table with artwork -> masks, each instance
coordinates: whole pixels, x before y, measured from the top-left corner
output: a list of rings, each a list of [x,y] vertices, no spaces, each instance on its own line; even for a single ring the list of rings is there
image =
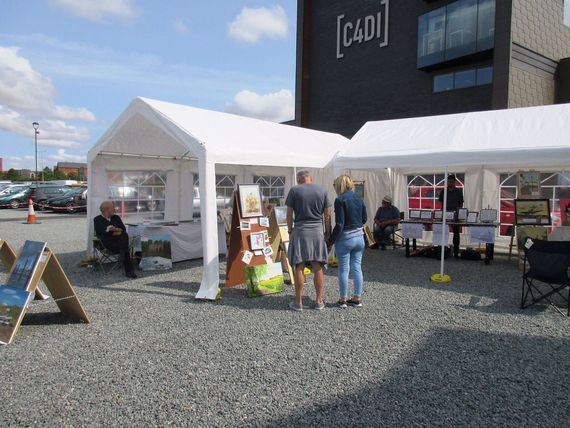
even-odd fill
[[[153,234],[167,233],[170,237],[171,245],[171,254],[172,262],[176,262],[201,258],[203,255],[202,232],[200,221],[181,221],[181,222],[144,223],[139,224],[127,223],[127,232],[132,240],[132,248],[133,252],[141,252],[142,248],[142,244],[141,239],[144,237],[147,230]],[[227,248],[225,234],[225,228],[223,222],[218,222],[218,242],[219,254],[226,254]]]
[[[442,240],[447,243],[449,239],[449,227],[457,226],[469,228],[470,236],[470,242],[484,244],[486,245],[485,256],[485,264],[489,264],[494,257],[495,231],[500,225],[496,222],[489,223],[460,221],[450,221],[446,222],[446,230],[443,229],[443,222],[438,220],[430,220],[426,219],[408,220],[401,222],[402,235],[405,241],[405,256],[410,258],[411,250],[417,251],[417,240],[423,238],[423,231],[433,231],[433,237],[432,242],[435,247],[441,245],[442,239],[442,233],[446,233]]]

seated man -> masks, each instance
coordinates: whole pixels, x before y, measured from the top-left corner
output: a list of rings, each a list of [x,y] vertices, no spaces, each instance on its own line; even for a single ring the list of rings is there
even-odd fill
[[[379,246],[382,250],[386,250],[386,243],[390,241],[391,237],[394,232],[395,228],[400,222],[400,211],[396,207],[392,205],[392,200],[391,196],[387,195],[383,198],[381,207],[378,209],[374,218],[374,223],[373,232],[375,243],[371,248],[377,249]]]
[[[100,206],[101,215],[94,218],[94,225],[95,233],[105,248],[115,254],[118,254],[120,262],[124,265],[126,276],[130,278],[136,278],[130,256],[129,243],[129,239],[126,232],[126,228],[119,216],[115,214],[114,204],[110,201],[104,201]]]

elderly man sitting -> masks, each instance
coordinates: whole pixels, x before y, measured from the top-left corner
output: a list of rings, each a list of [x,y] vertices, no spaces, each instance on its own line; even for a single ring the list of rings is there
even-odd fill
[[[383,198],[381,207],[378,209],[374,218],[374,223],[373,232],[375,243],[371,248],[377,249],[379,246],[382,250],[386,250],[386,243],[390,241],[391,237],[394,232],[395,228],[400,222],[400,211],[396,207],[392,205],[392,200],[391,196],[387,195]]]
[[[136,278],[130,256],[129,243],[129,239],[126,232],[126,228],[119,216],[115,214],[114,204],[110,201],[105,201],[100,206],[101,215],[94,218],[94,227],[96,235],[106,249],[118,255],[120,261],[124,266],[126,276],[130,278]]]

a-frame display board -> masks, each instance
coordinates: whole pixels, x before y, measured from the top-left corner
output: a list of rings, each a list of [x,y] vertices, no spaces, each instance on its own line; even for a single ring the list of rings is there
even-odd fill
[[[72,319],[89,323],[89,319],[82,306],[72,286],[56,256],[44,243],[27,241],[20,255],[12,265],[8,279],[7,284],[0,287],[2,297],[11,301],[1,302],[7,315],[2,315],[3,319],[0,334],[1,338],[0,343],[8,344],[12,341],[27,310],[30,299],[23,294],[34,295],[42,279],[61,312]],[[19,304],[14,298],[19,297]]]
[[[278,223],[278,217],[274,208],[271,212],[269,219],[269,234],[270,244],[273,250],[273,258],[274,262],[281,261],[283,271],[288,274],[290,283],[294,286],[294,273],[287,256],[287,252],[289,240],[289,235],[287,226]]]
[[[16,260],[16,254],[7,242],[0,238],[0,259],[4,265],[7,270],[10,271]]]
[[[231,287],[246,283],[245,271],[245,267],[266,264],[266,256],[262,250],[253,250],[251,244],[251,234],[266,232],[268,242],[269,238],[267,232],[268,228],[259,224],[260,217],[255,217],[243,218],[240,205],[240,190],[235,190],[233,200],[233,212],[226,272],[225,287]],[[243,259],[247,252],[251,253],[251,260],[246,264]],[[244,223],[248,223],[247,228],[244,228]],[[269,246],[269,241],[266,245]]]

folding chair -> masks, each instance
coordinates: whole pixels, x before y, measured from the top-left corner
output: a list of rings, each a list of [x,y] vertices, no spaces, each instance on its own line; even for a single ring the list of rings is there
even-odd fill
[[[105,273],[109,273],[115,269],[119,266],[119,255],[114,253],[105,247],[99,238],[95,237],[94,236],[93,241],[94,255],[97,261],[97,264],[101,270]],[[107,269],[105,265],[110,265]]]
[[[570,265],[570,241],[555,241],[535,240],[526,238],[524,248],[524,266],[522,288],[521,310],[543,300],[547,301],[555,310],[564,316],[570,317],[570,279],[568,275],[568,269]],[[565,302],[566,308],[565,314],[553,301],[551,296],[558,296]],[[568,294],[562,292],[568,287]]]

